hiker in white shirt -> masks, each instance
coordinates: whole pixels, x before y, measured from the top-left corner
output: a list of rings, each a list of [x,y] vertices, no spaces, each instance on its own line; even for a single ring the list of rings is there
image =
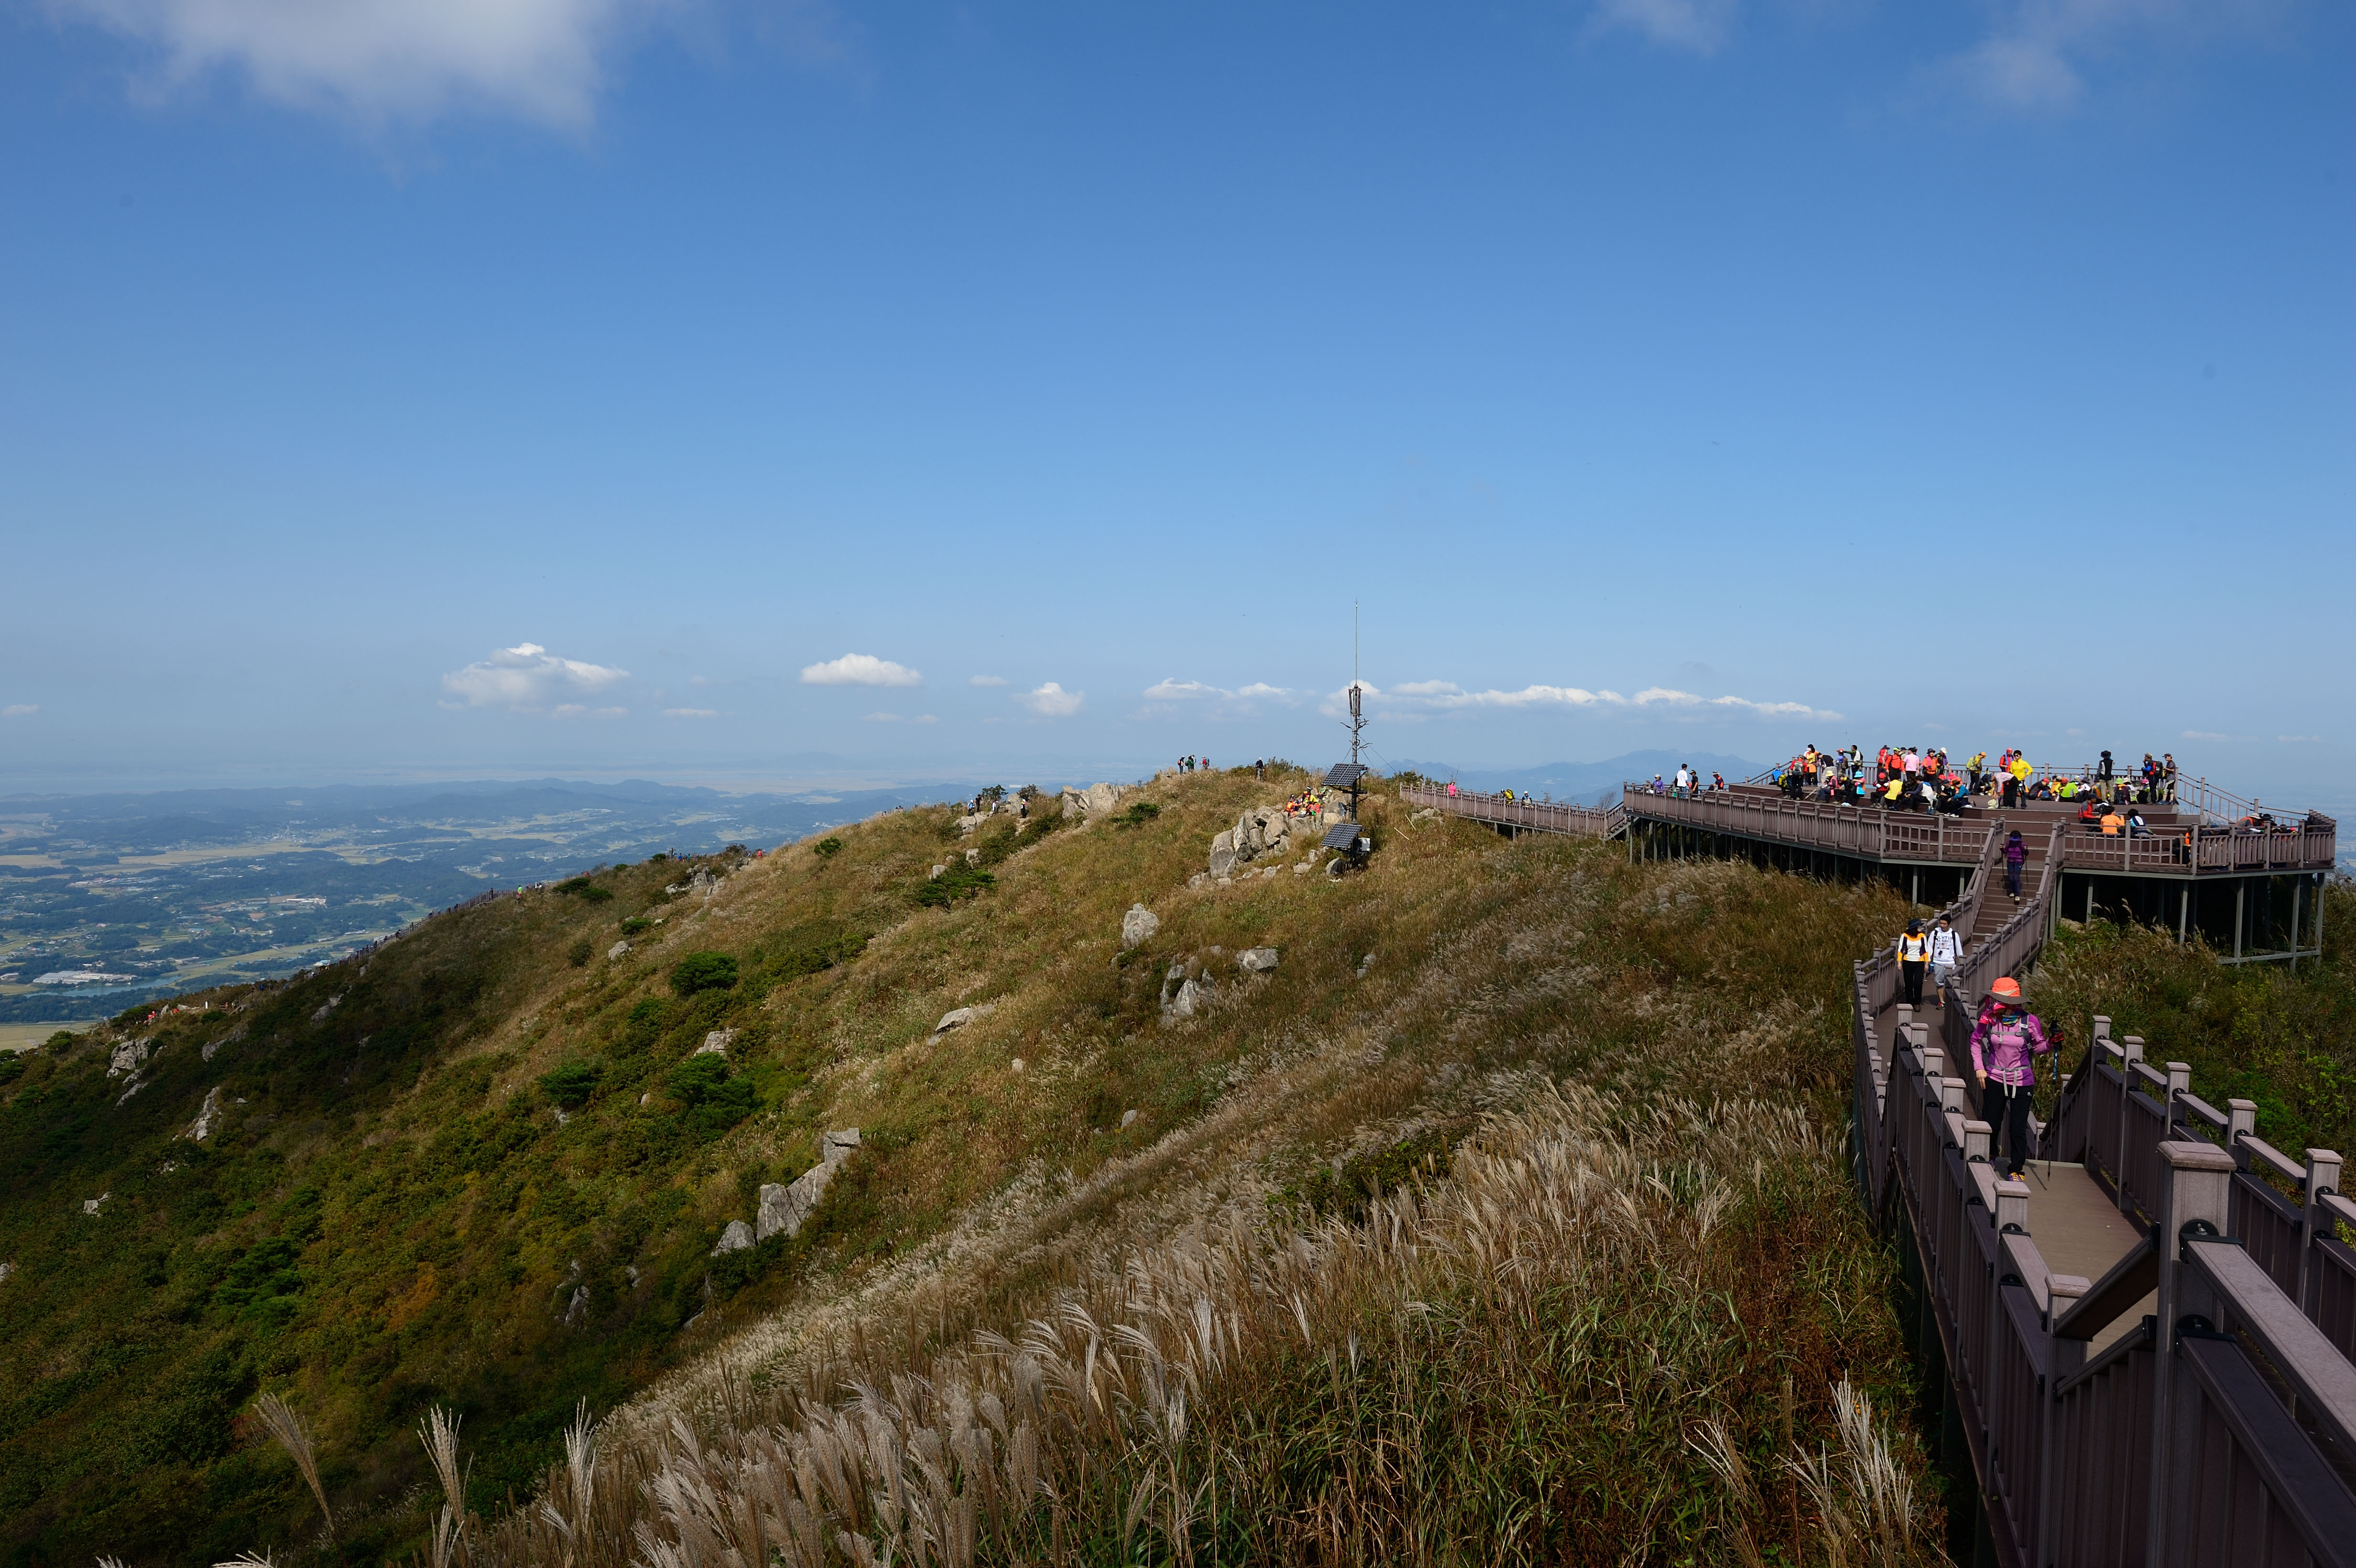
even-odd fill
[[[1946,989],[1962,957],[1963,943],[1960,934],[1953,930],[1949,919],[1944,915],[1939,918],[1930,936],[1931,977],[1937,989],[1938,1004],[1944,1008]]]

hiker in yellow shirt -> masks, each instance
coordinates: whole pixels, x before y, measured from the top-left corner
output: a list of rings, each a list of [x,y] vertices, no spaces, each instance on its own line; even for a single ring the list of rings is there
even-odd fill
[[[1901,969],[1904,999],[1909,1005],[1920,1008],[1924,980],[1930,959],[1930,941],[1923,932],[1922,920],[1911,920],[1897,943],[1897,956]]]

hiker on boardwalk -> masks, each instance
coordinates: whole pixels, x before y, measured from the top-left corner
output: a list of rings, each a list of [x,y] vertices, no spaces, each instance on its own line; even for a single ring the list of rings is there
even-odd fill
[[[2008,976],[1996,981],[1969,1040],[1974,1071],[1982,1090],[1982,1118],[1990,1127],[1990,1161],[1995,1165],[1999,1136],[2005,1144],[2005,1177],[2018,1180],[2028,1156],[2029,1121],[2035,1083],[2034,1056],[2046,1053],[2053,1046],[2037,1016],[2026,1012],[2018,982]]]
[[[2022,872],[2027,852],[2025,843],[2019,831],[2016,828],[2010,832],[2002,850],[2005,862],[2008,892],[2017,902],[2021,896]]]
[[[1909,921],[1906,932],[1898,938],[1897,953],[1903,987],[1903,997],[1908,1005],[1920,1008],[1930,953],[1929,938],[1923,933],[1921,919]]]
[[[1949,917],[1942,913],[1930,934],[1931,979],[1935,988],[1939,1006],[1944,1008],[1946,998],[1946,991],[1962,956],[1963,944],[1961,934],[1953,929]]]

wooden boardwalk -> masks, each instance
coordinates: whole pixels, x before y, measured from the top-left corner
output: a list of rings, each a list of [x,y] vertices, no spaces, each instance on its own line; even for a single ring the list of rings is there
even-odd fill
[[[2020,899],[2005,891],[1997,825],[1752,799],[1732,791],[1688,799],[1630,792],[1611,810],[1556,806],[1413,787],[1405,800],[1501,828],[1631,838],[1655,828],[1704,831],[1876,862],[1952,866],[1963,891],[1944,912],[1969,941],[1943,1009],[1903,1006],[1892,946],[1855,965],[1852,1158],[1859,1198],[1902,1252],[1912,1306],[1906,1325],[1926,1386],[1941,1391],[1940,1458],[1967,1488],[1948,1505],[1977,1515],[1974,1560],[2012,1568],[2356,1567],[2356,1204],[2340,1195],[2340,1156],[2319,1148],[2293,1158],[2263,1141],[2249,1101],[2216,1107],[2195,1093],[2183,1063],[2152,1064],[2140,1039],[2112,1040],[2108,1019],[2092,1019],[2020,1181],[2001,1179],[1968,1085],[1971,1009],[1997,977],[2029,972],[2051,931],[2064,870],[2108,854],[2131,871],[2149,839],[2086,845],[2065,813],[2007,814],[2030,848]],[[2188,879],[2329,867],[2337,828],[2315,817],[2298,833],[2176,837],[2183,856],[2151,874]]]

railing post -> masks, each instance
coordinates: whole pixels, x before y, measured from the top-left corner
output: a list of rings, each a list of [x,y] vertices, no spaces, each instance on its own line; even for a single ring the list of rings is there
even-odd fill
[[[2092,1040],[2098,1043],[2107,1041],[2111,1039],[2112,1020],[2107,1015],[2094,1015],[2092,1021]]]
[[[2092,1283],[2082,1275],[2050,1275],[2048,1281],[2049,1310],[2043,1326],[2047,1332],[2047,1377],[2040,1390],[2042,1438],[2040,1516],[2036,1523],[2037,1565],[2055,1563],[2055,1523],[2061,1508],[2056,1497],[2058,1482],[2056,1461],[2058,1400],[2056,1392],[2061,1382],[2083,1365],[2087,1341],[2054,1338],[2051,1324],[2064,1315],[2070,1304],[2086,1294]]]
[[[2026,1234],[2030,1189],[2025,1181],[2013,1179],[2001,1180],[1996,1185],[1997,1205],[1992,1221],[1998,1234],[2012,1233]]]
[[[2190,1563],[2185,1528],[2198,1456],[2200,1388],[2193,1374],[2176,1355],[2179,1336],[2188,1326],[2196,1332],[2212,1331],[2217,1313],[2207,1288],[2179,1260],[2187,1232],[2199,1224],[2211,1235],[2225,1234],[2233,1161],[2225,1152],[2204,1142],[2167,1140],[2158,1148],[2166,1168],[2154,1238],[2158,1267],[2152,1422],[2153,1451],[2145,1547],[2146,1562],[2157,1568]]]
[[[2328,1237],[2333,1232],[2333,1222],[2322,1209],[2322,1198],[2338,1190],[2342,1163],[2340,1155],[2323,1147],[2307,1149],[2296,1301],[2303,1313],[2311,1313],[2313,1305],[2309,1298],[2310,1260],[2314,1238],[2319,1231]]]
[[[2256,1107],[2254,1102],[2241,1098],[2234,1098],[2228,1101],[2228,1124],[2225,1135],[2227,1150],[2236,1156],[2237,1168],[2247,1169],[2247,1161],[2241,1149],[2241,1140],[2245,1136],[2254,1135]]]
[[[1982,1120],[1968,1119],[1964,1123],[1965,1137],[1963,1152],[1966,1163],[1987,1163],[1989,1155],[1992,1131],[1989,1124]]]
[[[2171,1061],[2167,1064],[2166,1125],[2171,1135],[2179,1119],[2179,1096],[2190,1092],[2190,1064],[2179,1061]]]
[[[2117,1066],[2122,1077],[2118,1108],[2117,1136],[2112,1149],[2118,1167],[2112,1173],[2115,1182],[2116,1205],[2122,1213],[2131,1212],[2135,1204],[2126,1180],[2130,1163],[2127,1144],[2132,1114],[2129,1101],[2136,1089],[2136,1077],[2132,1070],[2135,1063],[2142,1060],[2144,1043],[2140,1036],[2126,1036],[2121,1042],[2122,1055]]]

